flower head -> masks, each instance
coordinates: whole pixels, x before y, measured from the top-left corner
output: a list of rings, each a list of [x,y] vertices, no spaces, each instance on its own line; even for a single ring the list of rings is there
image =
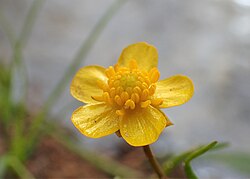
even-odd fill
[[[120,131],[121,136],[132,146],[142,146],[150,144],[156,141],[165,127],[172,124],[166,116],[160,109],[180,105],[186,102],[192,97],[194,89],[192,81],[187,77],[180,75],[176,75],[166,79],[158,81],[160,74],[157,68],[158,60],[158,54],[156,48],[144,42],[133,44],[124,49],[116,65],[106,68],[98,66],[87,66],[82,68],[78,71],[73,79],[70,90],[72,95],[77,99],[88,104],[77,109],[72,114],[72,121],[76,128],[83,134],[92,138],[98,138]]]

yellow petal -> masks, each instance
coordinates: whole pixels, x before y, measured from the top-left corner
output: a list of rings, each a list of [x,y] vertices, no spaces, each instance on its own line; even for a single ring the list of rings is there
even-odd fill
[[[136,109],[132,111],[130,112],[132,113],[126,113],[123,117],[120,122],[120,132],[122,136],[126,141],[128,143],[133,146],[144,146],[152,143],[156,141],[158,138],[160,134],[166,126],[166,125],[170,123],[167,117],[162,112],[155,108],[151,106],[147,107],[149,108],[143,109]]]
[[[155,47],[144,42],[140,42],[135,44],[130,45],[123,50],[118,61],[118,63],[119,65],[129,67],[129,64],[131,60],[136,60],[138,67],[139,68],[143,70],[149,71],[151,68],[156,67],[157,67],[158,63],[158,53],[156,48]]]
[[[105,74],[105,68],[98,66],[88,66],[81,68],[76,74],[73,79],[70,88],[71,94],[77,99],[85,103],[97,102],[90,97],[92,96],[101,96],[103,92],[103,90],[98,87],[97,83],[98,81],[102,81],[106,82],[107,80],[107,78]]]
[[[194,87],[192,81],[188,77],[180,75],[177,75],[160,81],[156,83],[156,88],[154,96],[155,98],[159,98],[163,100],[163,102],[160,106],[161,108],[165,108],[175,106],[180,105],[188,101],[193,95],[194,91]]]
[[[105,103],[98,103],[100,104],[88,105],[87,105],[80,107],[73,112],[71,119],[76,128],[83,134],[89,137],[93,138],[97,138],[105,136],[113,133],[119,130],[119,118],[118,116],[112,108],[107,106]]]

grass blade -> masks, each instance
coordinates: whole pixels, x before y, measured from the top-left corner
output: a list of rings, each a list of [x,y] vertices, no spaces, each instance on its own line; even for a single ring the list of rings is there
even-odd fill
[[[217,143],[217,141],[215,141],[205,146],[203,146],[194,151],[188,155],[184,162],[184,169],[188,178],[193,179],[194,179],[198,178],[193,171],[193,170],[190,163],[191,163],[191,161],[198,157],[202,155],[214,147]]]

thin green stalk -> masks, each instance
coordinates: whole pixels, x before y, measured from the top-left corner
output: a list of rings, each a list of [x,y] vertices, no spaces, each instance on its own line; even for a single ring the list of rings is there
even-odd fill
[[[7,165],[11,167],[21,179],[33,179],[35,178],[26,168],[23,164],[17,157],[13,156],[8,156],[7,159]]]
[[[0,178],[4,178],[5,171],[7,170],[7,160],[6,162],[7,155],[4,155],[0,157]]]
[[[158,162],[156,158],[154,156],[151,150],[149,145],[145,145],[147,146],[143,146],[143,148],[144,152],[150,163],[152,167],[160,179],[167,179],[161,166]]]
[[[0,24],[6,36],[9,41],[9,42],[11,46],[13,50],[14,48],[15,40],[16,38],[12,27],[8,21],[5,17],[2,11],[0,9]]]
[[[184,152],[178,155],[174,156],[173,156],[169,158],[164,162],[162,166],[163,166],[164,173],[168,174],[167,175],[171,174],[172,170],[179,165],[184,161],[196,151],[201,151],[199,150],[205,146],[206,145],[200,145],[202,146],[195,147],[195,148]],[[220,143],[218,144],[209,150],[211,151],[223,149],[227,147],[228,147],[229,144],[227,143]]]
[[[33,121],[29,134],[29,140],[31,143],[31,145],[33,145],[40,133],[39,129],[45,117],[49,111],[53,106],[60,96],[69,82],[75,72],[81,63],[86,57],[88,53],[91,49],[111,19],[124,3],[127,0],[117,0],[111,5],[95,26],[86,40],[82,45],[74,58],[72,62],[58,83],[45,102],[41,111],[36,117]]]
[[[45,101],[43,112],[46,113],[54,104],[58,99],[64,90],[68,83],[79,67],[81,63],[86,57],[93,46],[111,19],[124,3],[127,0],[117,0],[110,6],[106,12],[101,18],[93,29],[90,34],[80,48],[78,52],[70,65],[55,88],[49,96],[46,102]]]
[[[21,33],[19,35],[13,46],[13,54],[12,63],[11,65],[13,69],[13,74],[18,72],[18,77],[21,82],[22,80],[21,94],[22,98],[21,102],[24,103],[26,98],[28,85],[27,72],[26,66],[23,61],[23,49],[25,46],[31,33],[36,18],[40,9],[41,9],[42,5],[45,1],[46,0],[34,0],[28,12],[22,27]],[[12,75],[13,78],[16,75]]]
[[[34,0],[28,12],[18,38],[14,44],[13,54],[11,66],[12,74],[12,83],[11,88],[13,93],[13,97],[17,97],[17,99],[13,98],[11,103],[16,105],[14,107],[18,109],[18,114],[14,116],[15,120],[14,125],[14,135],[12,141],[11,148],[10,150],[16,154],[21,160],[25,151],[24,149],[26,140],[24,140],[24,130],[25,124],[23,120],[26,116],[25,103],[27,98],[28,78],[26,66],[23,61],[23,49],[25,46],[29,37],[36,18],[41,7],[43,2],[46,0]],[[19,96],[15,96],[16,93]],[[19,86],[15,85],[19,84]],[[16,92],[18,89],[18,93]]]
[[[46,0],[34,0],[28,12],[22,28],[21,32],[19,36],[19,43],[24,47],[26,44],[31,34],[31,32],[33,28],[35,21],[37,18],[39,12]]]

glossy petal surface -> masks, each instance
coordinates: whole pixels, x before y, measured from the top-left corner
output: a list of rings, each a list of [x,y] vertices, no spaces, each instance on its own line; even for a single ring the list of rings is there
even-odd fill
[[[162,108],[164,108],[180,105],[186,102],[193,96],[194,88],[192,81],[187,77],[185,76],[179,75],[177,75],[157,82],[156,86],[156,90],[154,96],[154,97],[163,99],[163,104],[159,106]]]
[[[73,79],[70,89],[72,96],[73,96],[77,99],[85,103],[97,102],[90,97],[92,96],[98,96],[102,95],[103,91],[103,90],[98,87],[97,83],[100,79],[100,81],[105,81],[106,83],[107,78],[105,74],[105,68],[98,66],[88,66],[81,68],[76,74]]]
[[[163,130],[170,121],[167,118],[162,112],[155,108],[151,106],[147,107],[149,108],[143,109],[137,109],[131,112],[132,113],[127,113],[125,114],[120,122],[120,132],[122,136],[130,145],[135,146],[144,146],[152,143],[156,141]]]
[[[83,134],[89,137],[93,138],[97,138],[105,136],[113,133],[119,130],[119,119],[114,110],[110,107],[103,103],[99,103],[99,104],[88,105],[82,106],[77,109],[73,112],[72,117],[71,119],[76,128]]]
[[[129,67],[129,62],[133,59],[137,61],[138,67],[139,68],[143,70],[149,71],[151,68],[156,67],[157,67],[158,63],[158,53],[156,48],[155,47],[144,42],[140,42],[135,44],[130,45],[123,50],[118,61],[118,63],[119,65]]]

